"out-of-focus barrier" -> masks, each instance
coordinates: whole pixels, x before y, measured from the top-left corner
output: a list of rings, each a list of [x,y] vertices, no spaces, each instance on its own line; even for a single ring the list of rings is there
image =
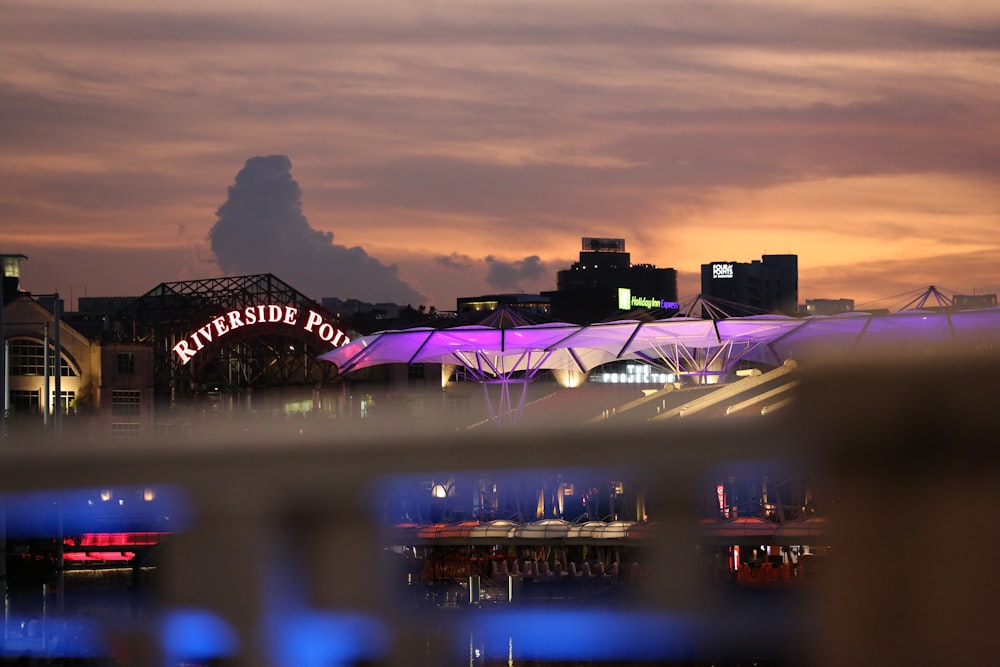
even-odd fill
[[[140,621],[105,630],[121,661],[144,666],[224,656],[230,666],[518,664],[518,660],[664,664],[759,659],[761,664],[979,664],[1000,655],[1000,639],[994,629],[1000,581],[995,572],[1000,551],[998,466],[993,453],[1000,439],[996,385],[1000,363],[987,357],[862,360],[846,366],[803,368],[793,404],[767,417],[646,424],[443,432],[423,424],[388,424],[356,430],[331,421],[329,433],[297,439],[268,435],[266,424],[255,424],[235,438],[78,449],[71,440],[44,446],[7,442],[0,456],[0,484],[5,493],[67,489],[157,485],[182,490],[191,519],[162,546],[152,608]],[[637,594],[605,604],[475,605],[420,611],[405,603],[383,563],[377,487],[389,476],[430,472],[568,468],[618,466],[639,471],[655,514],[644,555],[657,573]],[[699,538],[695,502],[707,472],[728,461],[778,461],[820,474],[833,500],[826,567],[813,588],[793,594],[722,595],[708,588],[695,555]]]

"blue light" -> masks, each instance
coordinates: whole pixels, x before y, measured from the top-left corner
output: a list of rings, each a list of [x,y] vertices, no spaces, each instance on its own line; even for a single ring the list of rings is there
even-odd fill
[[[330,667],[353,664],[360,660],[375,659],[381,656],[388,642],[388,633],[379,622],[360,614],[334,613],[315,613],[295,613],[274,622],[271,628],[275,664],[284,667]]]
[[[239,646],[237,635],[228,623],[218,616],[210,612],[197,609],[182,609],[170,612],[164,618],[161,629],[161,640],[164,652],[171,659],[201,659],[224,658],[234,656]]]
[[[172,486],[114,487],[110,493],[117,502],[106,502],[101,499],[102,489],[75,489],[43,491],[0,496],[0,506],[5,510],[7,537],[51,537],[98,532],[181,532],[190,527],[192,511],[190,502],[183,489]],[[151,501],[143,501],[144,493],[151,489]]]
[[[596,660],[672,660],[685,659],[698,651],[699,634],[694,623],[677,615],[662,613],[590,609],[562,610],[547,608],[541,609],[489,612],[469,618],[467,632],[486,656],[505,656],[511,651],[517,660],[589,661]]]
[[[12,616],[6,620],[6,635],[2,653],[7,656],[19,656],[30,655],[36,658],[97,658],[109,654],[105,640],[95,624],[85,619],[50,617],[44,620]]]

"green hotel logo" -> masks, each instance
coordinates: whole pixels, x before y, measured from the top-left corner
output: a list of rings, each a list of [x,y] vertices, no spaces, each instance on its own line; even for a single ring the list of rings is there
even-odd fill
[[[631,310],[631,288],[618,288],[618,309],[623,310]]]
[[[632,295],[630,288],[618,288],[618,310],[630,310],[634,308],[642,308],[653,309],[658,308],[671,309],[678,309],[680,305],[676,302],[668,301],[653,297],[636,296]]]

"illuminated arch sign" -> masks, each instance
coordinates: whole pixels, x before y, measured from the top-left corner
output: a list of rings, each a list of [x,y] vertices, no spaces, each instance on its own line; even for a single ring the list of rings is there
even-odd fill
[[[299,328],[318,337],[336,347],[348,343],[349,339],[341,330],[336,328],[320,314],[310,308],[303,318],[298,307],[285,305],[256,305],[237,310],[233,310],[212,319],[176,344],[172,349],[181,364],[186,364],[209,343],[220,340],[231,332],[243,328],[269,324],[278,324]]]
[[[634,308],[646,308],[679,309],[679,302],[662,300],[656,297],[648,297],[632,295],[630,288],[618,288],[618,308],[621,310],[630,310]]]

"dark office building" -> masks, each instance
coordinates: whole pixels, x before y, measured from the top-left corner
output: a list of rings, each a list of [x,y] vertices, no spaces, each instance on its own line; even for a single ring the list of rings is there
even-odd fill
[[[853,299],[825,299],[821,298],[819,299],[807,299],[805,302],[805,307],[802,314],[809,316],[820,315],[833,315],[854,312],[855,308],[855,303]]]
[[[961,310],[966,309],[991,308],[997,306],[997,294],[981,294],[965,295],[955,294],[953,300],[954,307]]]
[[[523,310],[547,316],[551,313],[550,298],[535,294],[513,293],[511,294],[495,294],[470,297],[459,297],[456,301],[456,311],[459,316],[469,312],[492,311],[504,306],[513,306]]]
[[[561,320],[582,324],[606,320],[618,314],[639,308],[677,311],[677,272],[671,268],[658,268],[651,264],[632,264],[630,254],[626,252],[624,239],[595,238],[583,238],[579,261],[568,269],[557,272],[557,291],[542,293],[551,299],[553,317]]]
[[[798,310],[798,266],[797,255],[764,255],[761,260],[755,260],[749,263],[727,262],[714,262],[701,265],[701,288],[703,297],[731,316],[746,316],[765,313],[779,313],[794,316]]]

